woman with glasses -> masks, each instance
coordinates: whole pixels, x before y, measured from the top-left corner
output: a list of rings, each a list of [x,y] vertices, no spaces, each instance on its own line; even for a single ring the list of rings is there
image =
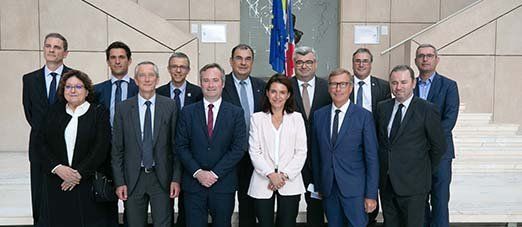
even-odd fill
[[[44,125],[39,132],[45,146],[41,155],[43,169],[45,177],[44,196],[47,200],[48,208],[41,212],[47,212],[49,227],[69,227],[73,226],[94,227],[117,226],[117,217],[114,212],[118,210],[116,202],[98,203],[94,200],[94,194],[92,188],[93,178],[95,171],[109,171],[104,168],[109,154],[111,131],[110,133],[109,114],[102,106],[93,104],[94,96],[92,82],[85,73],[75,70],[71,70],[63,75],[58,90],[59,102],[52,106],[48,112]]]
[[[296,108],[291,81],[285,75],[276,74],[271,77],[266,85],[264,98],[261,112],[254,113],[251,118],[249,142],[249,152],[254,168],[249,187],[248,195],[254,198],[256,214],[260,227],[269,227],[273,226],[286,227],[296,226],[296,221],[301,194],[305,192],[301,171],[305,163],[307,152],[307,140],[304,122],[300,113],[295,112]],[[274,225],[274,205],[277,199],[277,213]]]

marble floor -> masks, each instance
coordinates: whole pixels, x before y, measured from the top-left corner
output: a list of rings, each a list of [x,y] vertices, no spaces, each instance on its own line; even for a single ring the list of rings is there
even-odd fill
[[[451,192],[452,197],[450,204],[450,221],[458,226],[506,226],[506,223],[522,223],[522,173],[517,171],[505,173],[497,172],[489,173],[485,171],[459,171],[454,174]],[[0,152],[0,226],[29,225],[32,221],[31,215],[29,177],[29,165],[26,153],[20,152]],[[305,211],[304,201],[301,201],[300,211]],[[298,219],[304,222],[304,213],[301,212]],[[482,224],[465,224],[467,223],[484,223]]]

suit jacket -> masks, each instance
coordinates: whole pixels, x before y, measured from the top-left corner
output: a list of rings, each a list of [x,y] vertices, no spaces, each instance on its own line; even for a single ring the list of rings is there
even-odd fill
[[[274,172],[276,168],[275,161],[275,139],[274,127],[272,123],[272,117],[271,113],[259,112],[252,115],[251,121],[249,141],[249,153],[255,170],[251,178],[248,191],[248,195],[254,198],[263,199],[267,199],[271,198],[274,192],[266,187],[270,184],[267,175]],[[277,167],[279,172],[286,173],[289,179],[284,186],[278,190],[279,194],[284,195],[298,195],[305,192],[301,171],[306,159],[307,152],[306,141],[307,140],[304,123],[300,113],[295,112],[284,114],[282,123],[279,128],[280,132],[279,154],[278,159],[279,163]]]
[[[218,177],[218,181],[208,189],[215,192],[226,193],[233,193],[237,188],[237,180],[236,167],[247,149],[246,128],[243,112],[241,108],[227,102],[223,101],[220,106],[213,130],[213,135],[210,139],[208,136],[207,126],[203,101],[200,101],[193,104],[186,106],[181,110],[176,133],[176,148],[184,168],[181,187],[184,191],[191,193],[208,190],[198,182],[192,175],[199,169],[213,171]]]
[[[428,102],[414,96],[404,116],[400,127],[393,141],[389,140],[387,127],[392,115],[395,99],[389,99],[378,104],[377,109],[377,122],[379,146],[380,174],[380,185],[381,189],[385,187],[388,175],[395,192],[401,196],[408,196],[428,193],[431,188],[431,174],[437,167],[445,151],[445,141],[441,124],[439,111],[436,106]]]
[[[241,104],[237,89],[234,83],[234,79],[231,73],[226,75],[225,84],[222,95],[223,100],[237,106],[241,107]],[[265,89],[266,83],[262,80],[258,78],[250,76],[251,84],[253,90],[254,106],[254,113],[261,111],[263,97],[265,93]]]
[[[377,199],[379,168],[379,164],[377,152],[377,138],[372,114],[364,108],[351,103],[348,108],[337,137],[336,144],[331,144],[331,119],[332,105],[325,106],[314,113],[314,120],[312,130],[312,156],[314,183],[315,188],[325,196],[329,197],[333,186],[334,177],[343,197],[350,197],[359,196],[372,199]]]
[[[98,103],[103,104],[108,109],[110,108],[110,104],[112,91],[112,83],[110,79],[109,79],[94,86],[95,94]],[[135,79],[130,78],[130,82],[128,85],[127,98],[129,98],[134,96],[138,94],[138,88],[134,80]]]
[[[298,82],[296,77],[291,78],[294,92],[294,96],[297,108],[297,111],[301,113],[305,123],[306,133],[308,139],[307,142],[308,151],[307,154],[307,159],[302,171],[304,181],[306,188],[308,184],[312,183],[312,164],[310,159],[312,158],[311,149],[311,127],[313,120],[315,110],[319,109],[324,106],[332,103],[331,98],[328,92],[328,82],[324,79],[320,78],[316,76],[316,80],[315,84],[313,102],[312,100],[310,111],[310,117],[306,116],[303,105],[302,98],[299,88]]]
[[[23,96],[22,100],[24,108],[25,117],[31,128],[29,143],[29,159],[31,162],[40,160],[38,149],[39,149],[44,145],[38,141],[37,131],[44,122],[45,118],[44,117],[49,108],[45,77],[44,72],[45,74],[45,66],[37,70],[23,76]],[[64,65],[62,75],[71,69]]]
[[[129,194],[131,194],[141,172],[142,140],[139,115],[138,97],[134,96],[121,102],[116,109],[113,126],[113,133],[111,155],[111,164],[113,172],[115,185],[118,186],[127,185]],[[175,148],[175,132],[177,116],[177,108],[174,101],[163,96],[156,95],[156,99],[154,115],[153,140],[153,159],[155,164],[154,171],[162,187],[168,192],[170,188],[170,182],[180,182],[181,166],[178,159]]]
[[[201,88],[193,84],[188,81],[186,81],[186,87],[184,99],[184,103],[183,107],[188,105],[199,101],[202,100],[203,96]],[[157,94],[170,98],[171,98],[170,91],[170,86],[170,82],[166,84],[157,88],[156,91]]]
[[[446,159],[451,159],[455,157],[453,138],[452,135],[452,131],[456,123],[458,115],[460,103],[457,83],[454,81],[437,73],[435,73],[430,89],[428,94],[427,101],[431,102],[438,106],[439,110],[441,114],[441,121],[444,132],[446,138],[447,150],[443,158]],[[417,85],[414,91],[415,96],[419,97],[419,90]]]
[[[372,108],[372,112],[375,119],[375,111],[377,107],[377,104],[381,101],[391,98],[391,94],[390,87],[388,81],[378,78],[379,77],[370,76],[371,87],[371,91],[372,103],[371,101]],[[354,104],[355,102],[353,95],[354,97],[354,87],[356,86],[353,86],[352,91],[350,95],[350,99]]]

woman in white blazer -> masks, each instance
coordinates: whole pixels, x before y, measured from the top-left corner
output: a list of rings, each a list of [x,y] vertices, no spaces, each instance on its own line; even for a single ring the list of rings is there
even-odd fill
[[[254,113],[251,118],[249,141],[249,152],[254,168],[248,191],[248,195],[254,198],[256,214],[260,227],[292,227],[296,225],[300,197],[305,190],[301,172],[305,162],[307,153],[307,140],[304,122],[300,113],[294,112],[296,108],[291,81],[283,74],[275,74],[270,79],[265,88],[265,96],[261,112]],[[276,221],[274,226],[274,203],[276,199],[278,208]]]

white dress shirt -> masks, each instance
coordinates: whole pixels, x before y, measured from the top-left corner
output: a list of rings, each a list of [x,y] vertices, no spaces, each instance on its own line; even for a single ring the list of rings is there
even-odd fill
[[[310,108],[313,104],[313,101],[315,89],[316,76],[312,76],[314,77],[309,81],[307,82],[308,84],[307,90],[309,97]],[[298,79],[297,80],[299,90],[302,98],[303,87],[302,85],[304,82]]]
[[[392,112],[392,114],[387,127],[388,134],[388,138],[390,135],[392,126],[394,117],[395,117],[397,110],[398,112],[398,107],[400,103],[400,102],[395,99],[395,103]],[[413,96],[413,94],[401,104],[405,105],[404,106],[402,110],[401,123],[403,119],[412,100]]]
[[[208,126],[208,112],[209,108],[208,106],[209,104],[213,104],[215,106],[212,108],[213,114],[213,124],[212,128],[214,129],[218,114],[219,109],[222,102],[222,98],[220,98],[214,102],[212,103],[208,101],[205,98],[203,99],[205,111],[205,120]]]
[[[148,100],[144,98],[138,92],[138,100],[139,114],[140,122],[141,136],[143,140],[144,130],[144,125],[145,117],[147,106],[144,102],[149,101],[151,102],[150,108],[151,114],[151,128],[153,133],[154,131],[154,119],[156,95],[153,96],[149,99]]]
[[[358,78],[354,76],[354,87],[353,92],[354,92],[353,96],[355,101],[357,98],[359,86],[359,82],[361,81],[365,82],[364,83],[363,87],[362,85],[363,91],[362,97],[363,99],[362,107],[371,112],[372,112],[372,104],[371,87],[372,89],[371,82],[371,76],[367,76],[363,81]]]
[[[173,99],[174,99],[175,95],[174,91],[175,89],[179,89],[181,91],[179,95],[180,104],[180,108],[183,108],[184,106],[185,95],[186,91],[187,83],[185,80],[183,83],[180,87],[175,87],[171,80],[170,85],[170,98]]]
[[[45,66],[44,71],[46,86],[46,91],[47,97],[48,97],[52,80],[53,79],[51,75],[50,75],[52,72],[57,73],[56,80],[56,87],[53,89],[57,90],[63,71],[63,69],[64,67],[62,63],[55,71],[50,70],[47,66],[47,65]]]
[[[350,103],[349,99],[345,104],[340,107],[339,108],[335,106],[336,105],[332,103],[331,114],[330,133],[333,133],[332,132],[333,124],[335,115],[335,111],[338,109],[342,111],[338,113],[340,114],[339,115],[337,132],[339,132],[340,129],[342,125],[345,115],[350,104]],[[330,135],[331,138],[331,134]]]
[[[78,118],[83,115],[87,112],[90,106],[89,102],[85,101],[84,103],[80,105],[74,110],[71,109],[68,103],[66,106],[66,113],[70,115],[72,117],[65,129],[64,135],[66,147],[69,166],[72,166],[72,163],[76,141],[78,126]]]

